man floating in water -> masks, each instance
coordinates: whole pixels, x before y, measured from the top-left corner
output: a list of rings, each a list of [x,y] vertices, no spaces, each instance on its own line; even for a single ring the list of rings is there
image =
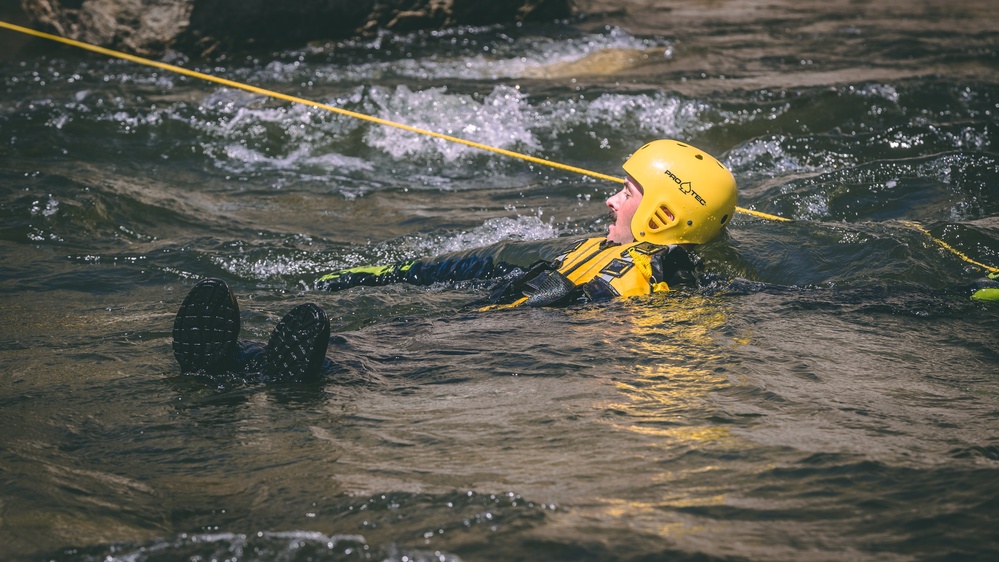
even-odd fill
[[[556,306],[668,291],[671,285],[695,282],[692,260],[685,247],[711,240],[733,219],[737,197],[736,181],[730,171],[711,155],[688,144],[672,140],[657,140],[644,145],[622,165],[628,176],[623,188],[607,200],[611,222],[607,236],[573,241],[557,257],[522,267],[506,262],[493,247],[377,267],[358,267],[329,274],[317,280],[318,289],[337,291],[360,285],[379,285],[402,282],[424,285],[478,279],[498,280],[488,300],[492,307],[533,306]],[[197,284],[186,297],[176,317],[173,332],[173,350],[183,372],[258,371],[280,380],[304,380],[316,377],[322,369],[330,334],[329,318],[319,306],[309,303],[295,307],[279,323],[266,344],[237,340],[240,329],[238,301],[223,281],[209,278]]]
[[[359,285],[380,285],[401,282],[423,285],[435,283],[506,277],[508,281],[492,293],[491,302],[508,306],[548,306],[642,295],[668,290],[669,285],[684,280],[682,276],[692,268],[685,246],[705,243],[719,233],[735,214],[737,194],[735,179],[729,170],[707,153],[687,144],[671,140],[657,140],[642,147],[622,165],[627,174],[624,187],[606,201],[612,222],[607,236],[576,241],[567,248],[564,244],[556,258],[533,263],[524,270],[503,260],[496,248],[485,248],[380,267],[361,267],[335,272],[320,278],[316,286],[326,290],[341,290]]]
[[[628,176],[623,188],[607,200],[612,223],[606,236],[573,241],[553,259],[537,261],[523,268],[504,259],[500,245],[386,266],[352,268],[325,275],[316,282],[319,289],[337,291],[361,285],[382,285],[401,282],[423,285],[479,279],[498,280],[488,299],[489,308],[524,306],[558,306],[668,291],[671,285],[697,283],[687,246],[705,243],[720,233],[735,213],[737,194],[736,182],[730,171],[712,156],[688,144],[672,140],[657,140],[646,144],[622,165]],[[305,380],[316,377],[322,370],[330,335],[329,319],[320,306],[310,303],[295,307],[278,323],[267,344],[237,340],[240,329],[238,302],[224,282],[215,278],[201,281],[186,298],[177,315],[173,332],[173,349],[183,372],[257,371],[279,380]]]

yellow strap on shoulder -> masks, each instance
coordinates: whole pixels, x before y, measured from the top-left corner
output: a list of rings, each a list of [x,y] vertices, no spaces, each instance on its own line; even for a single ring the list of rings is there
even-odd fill
[[[627,251],[632,260],[634,266],[638,268],[642,275],[648,279],[651,279],[653,274],[650,256],[636,251],[634,247],[630,247]]]

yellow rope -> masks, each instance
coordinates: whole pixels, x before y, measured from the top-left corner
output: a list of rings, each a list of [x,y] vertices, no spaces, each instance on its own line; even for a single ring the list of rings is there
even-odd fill
[[[736,207],[736,210],[741,213],[746,214],[760,218],[773,221],[782,222],[793,222],[792,219],[775,215],[769,214],[759,211],[744,208],[740,207]]]
[[[455,137],[347,110],[333,106],[245,84],[172,65],[62,37],[30,29],[0,21],[0,26],[11,30],[77,47],[83,49],[153,67],[183,75],[266,96],[329,111],[354,118],[437,138],[555,168],[605,180],[623,182],[624,180],[587,170]]]
[[[982,268],[993,273],[999,273],[999,268],[987,265],[972,259],[963,253],[942,240],[933,236],[927,229],[915,222],[902,220],[901,223],[907,226],[915,229],[926,235],[934,242],[943,248],[949,251],[964,261]]]
[[[121,59],[226,86],[270,97],[304,105],[358,119],[448,141],[553,168],[616,183],[624,183],[625,179],[516,152],[398,123],[298,97],[293,96],[210,75],[172,65],[66,38],[8,23],[0,20],[0,27],[14,31],[76,47],[93,52]],[[774,221],[791,221],[789,219],[752,210],[736,207],[738,212]]]

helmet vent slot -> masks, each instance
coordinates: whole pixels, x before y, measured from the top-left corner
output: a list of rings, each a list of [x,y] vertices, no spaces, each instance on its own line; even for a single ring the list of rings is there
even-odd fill
[[[648,224],[651,231],[656,231],[663,229],[670,222],[672,215],[664,204],[660,204],[654,208],[653,212],[649,218]]]

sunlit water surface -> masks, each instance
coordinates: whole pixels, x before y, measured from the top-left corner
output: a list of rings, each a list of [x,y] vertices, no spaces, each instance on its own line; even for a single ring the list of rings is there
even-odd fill
[[[698,250],[714,281],[700,290],[566,309],[478,313],[466,306],[486,294],[483,284],[362,288],[333,295],[312,290],[315,279],[328,270],[465,249],[506,240],[546,240],[606,231],[605,199],[615,185],[66,48],[27,49],[3,57],[0,78],[0,542],[9,560],[941,560],[993,560],[999,551],[999,309],[956,290],[985,274],[903,223],[912,220],[975,260],[999,266],[999,21],[988,3],[794,3],[772,12],[750,1],[658,10],[651,7],[544,26],[469,28],[347,42],[205,62],[172,56],[170,62],[356,111],[610,174],[646,139],[683,138],[718,155],[740,179],[741,205],[797,219],[786,225],[741,215],[723,237]],[[263,339],[291,305],[314,300],[331,314],[338,371],[315,385],[280,385],[229,377],[182,377],[169,349],[173,314],[196,280],[212,276],[226,279],[240,297],[245,338]]]

